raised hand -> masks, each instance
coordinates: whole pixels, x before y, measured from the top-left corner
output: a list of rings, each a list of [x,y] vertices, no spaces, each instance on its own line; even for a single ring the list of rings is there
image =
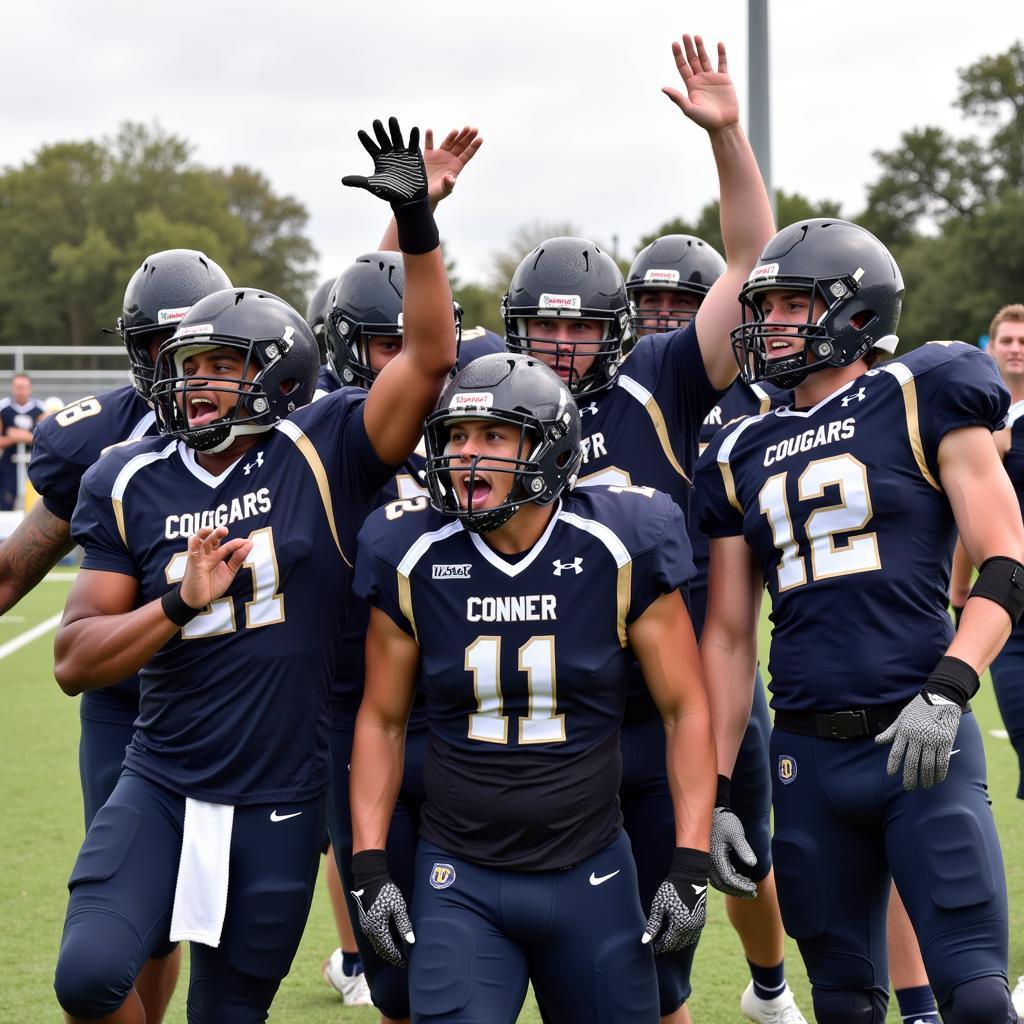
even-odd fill
[[[734,85],[728,71],[725,46],[720,42],[717,47],[718,69],[714,70],[701,36],[683,35],[682,44],[673,41],[672,50],[678,70],[687,93],[671,87],[664,87],[662,91],[681,109],[686,116],[709,132],[718,131],[739,123],[739,106]]]
[[[196,609],[205,607],[227,591],[252,548],[252,542],[245,538],[236,538],[221,544],[228,532],[226,527],[201,529],[189,539],[188,544],[186,569],[181,582],[180,593],[181,599],[190,607]]]
[[[435,205],[452,193],[460,173],[475,155],[483,142],[477,129],[467,126],[460,130],[452,129],[435,150],[432,130],[428,128],[425,133],[425,143],[423,155],[428,181],[428,192],[431,203]]]
[[[390,134],[386,132],[380,120],[375,120],[372,125],[376,142],[363,130],[358,131],[358,138],[374,162],[374,173],[369,177],[358,175],[347,175],[341,180],[344,186],[363,188],[391,204],[393,208],[422,201],[428,197],[427,178],[423,157],[419,148],[419,129],[415,127],[411,129],[408,145],[404,143],[402,133],[396,118],[391,116],[388,123]]]

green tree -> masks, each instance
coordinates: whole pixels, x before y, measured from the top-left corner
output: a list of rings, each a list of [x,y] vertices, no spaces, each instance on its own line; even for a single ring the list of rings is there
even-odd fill
[[[119,312],[125,283],[145,256],[161,249],[183,247],[204,249],[237,283],[258,285],[300,305],[313,278],[308,268],[316,254],[304,232],[308,213],[293,197],[275,195],[265,177],[255,170],[237,166],[228,171],[208,169],[193,162],[191,144],[156,127],[125,122],[112,139],[47,145],[20,167],[5,167],[0,179],[0,343],[86,343],[99,339],[99,328],[111,325]]]
[[[581,229],[570,222],[547,222],[536,220],[521,225],[512,232],[503,250],[492,255],[492,267],[489,277],[488,283],[492,291],[500,296],[505,294],[512,276],[524,257],[541,242],[549,238],[561,236],[581,236]]]

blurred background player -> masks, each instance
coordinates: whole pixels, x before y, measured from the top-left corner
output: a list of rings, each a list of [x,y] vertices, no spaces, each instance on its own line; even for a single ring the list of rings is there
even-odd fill
[[[695,317],[684,327],[640,337],[623,363],[621,346],[630,329],[629,303],[622,275],[613,259],[588,240],[564,237],[546,240],[524,259],[512,277],[504,304],[507,344],[511,351],[528,352],[552,367],[568,385],[579,404],[583,427],[580,485],[645,485],[667,492],[686,513],[690,509],[692,480],[702,422],[737,375],[728,336],[740,312],[736,296],[763,245],[774,231],[771,209],[753,154],[739,124],[739,109],[723,46],[719,44],[716,71],[699,37],[685,36],[672,50],[685,90],[663,90],[686,116],[708,132],[719,178],[722,228],[728,266],[702,296]],[[660,718],[637,667],[621,733],[623,777],[620,795],[627,834],[636,860],[642,905],[649,906],[670,862],[672,846],[672,806],[665,772]],[[693,949],[657,957],[662,1020],[677,1022],[689,1020],[685,1004],[689,994]],[[732,883],[753,897],[756,888],[730,868]],[[714,885],[730,884],[720,877],[712,877]]]
[[[14,511],[18,497],[18,466],[33,442],[32,432],[36,424],[45,414],[45,405],[33,397],[31,377],[23,372],[12,375],[10,396],[0,400],[0,511]]]
[[[563,381],[526,354],[488,355],[459,372],[426,423],[427,473],[433,511],[424,497],[395,501],[369,518],[360,536],[357,587],[374,605],[367,639],[367,683],[357,721],[352,761],[353,864],[361,925],[381,954],[401,963],[405,946],[414,942],[402,892],[389,875],[384,842],[401,779],[405,726],[417,688],[424,693],[430,738],[413,902],[415,945],[411,945],[410,1000],[415,1021],[494,1021],[516,1020],[530,978],[540,1001],[558,1018],[654,1023],[659,1015],[653,959],[645,943],[670,951],[695,941],[705,915],[711,804],[714,790],[705,695],[680,587],[692,569],[679,507],[650,488],[567,490],[580,466],[580,416]],[[617,798],[621,764],[617,739],[631,668],[630,645],[646,668],[667,741],[676,820],[674,851],[646,928]]]
[[[72,548],[71,522],[83,474],[111,446],[156,433],[151,392],[156,353],[194,302],[231,284],[222,269],[202,252],[190,250],[169,250],[149,255],[129,280],[117,329],[128,351],[133,384],[70,404],[39,423],[28,471],[30,482],[40,496],[16,531],[0,548],[0,615],[13,606]],[[122,681],[83,694],[79,704],[81,727],[79,763],[86,831],[116,784],[139,711],[139,678],[132,674]],[[135,985],[151,1024],[160,1023],[176,984],[181,958],[175,944],[166,942],[155,947],[152,958],[140,971]]]
[[[815,1018],[822,1024],[882,1024],[887,1009],[886,907],[893,877],[910,915],[945,1024],[1017,1024],[1006,980],[1007,911],[1002,859],[985,788],[984,753],[968,700],[1023,609],[1024,524],[988,433],[1001,425],[1009,400],[990,361],[973,345],[931,343],[873,369],[881,354],[894,352],[904,284],[890,253],[868,232],[843,220],[817,219],[790,225],[768,243],[741,294],[745,318],[732,337],[745,380],[795,388],[795,405],[741,420],[719,432],[700,461],[696,492],[701,526],[711,538],[709,600],[700,653],[710,679],[720,772],[729,772],[745,726],[755,665],[759,600],[763,579],[772,598],[771,687],[776,720],[771,742],[775,828],[773,847],[780,903],[787,932],[797,940],[812,984]],[[949,569],[957,524],[968,548],[984,567],[955,638],[946,609]]]
[[[733,864],[758,887],[756,900],[726,893],[726,912],[742,943],[752,978],[741,998],[741,1009],[749,1019],[774,1024],[806,1024],[784,976],[784,934],[771,862],[771,786],[768,746],[771,724],[763,683],[758,675],[750,717],[730,779],[721,779],[717,815],[725,827],[730,809],[738,818],[753,858]],[[709,244],[693,236],[676,234],[659,237],[638,253],[626,277],[626,290],[634,311],[634,331],[637,337],[680,329],[691,322],[710,288],[726,269],[725,261]],[[790,395],[770,385],[748,384],[737,378],[707,414],[700,429],[699,450],[703,450],[722,426],[741,416],[765,411]],[[707,597],[708,542],[691,513],[686,520],[696,573],[687,587],[690,614],[698,641],[703,627]]]

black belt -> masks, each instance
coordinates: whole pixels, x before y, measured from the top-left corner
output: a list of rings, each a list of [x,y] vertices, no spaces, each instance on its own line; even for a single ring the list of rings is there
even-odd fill
[[[779,710],[775,712],[774,723],[776,728],[796,734],[822,738],[843,740],[874,736],[886,730],[894,721],[907,702],[902,702],[857,709],[842,710],[829,713],[804,712]]]

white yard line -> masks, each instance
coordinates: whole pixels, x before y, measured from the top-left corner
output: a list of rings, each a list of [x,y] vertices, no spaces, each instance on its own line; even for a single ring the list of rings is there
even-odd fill
[[[42,582],[64,582],[73,581],[77,576],[77,572],[59,572],[52,572],[45,576]]]
[[[0,661],[38,638],[55,629],[62,617],[62,612],[54,615],[0,646]]]

